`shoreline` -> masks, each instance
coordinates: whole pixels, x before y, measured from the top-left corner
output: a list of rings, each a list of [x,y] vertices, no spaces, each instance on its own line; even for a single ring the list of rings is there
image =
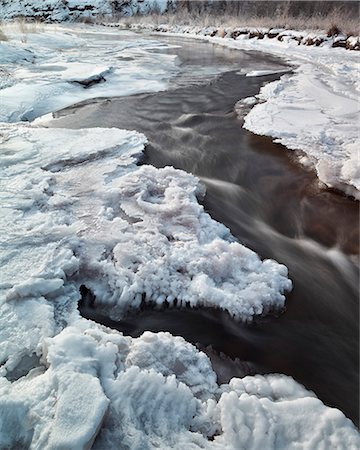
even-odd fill
[[[134,24],[127,28],[129,31],[148,32],[155,35],[164,35],[205,41],[231,49],[257,51],[283,58],[286,62],[295,66],[292,74],[282,76],[279,81],[268,84],[262,88],[245,118],[244,127],[255,134],[272,137],[275,142],[283,144],[287,149],[296,151],[300,163],[305,167],[315,170],[320,183],[331,189],[339,191],[355,200],[360,200],[360,163],[358,149],[360,145],[357,129],[360,115],[359,102],[359,88],[356,82],[360,59],[357,51],[347,51],[343,48],[333,48],[330,44],[332,38],[318,46],[301,45],[297,38],[298,32],[285,32],[286,39],[280,40],[264,36],[258,39],[240,33],[236,39],[216,36],[216,27],[207,27],[199,32],[197,27],[173,26],[157,26]],[[106,27],[116,27],[120,24],[101,24]],[[260,72],[252,76],[262,76]],[[347,71],[342,70],[345,64]],[[348,90],[344,92],[344,85]]]

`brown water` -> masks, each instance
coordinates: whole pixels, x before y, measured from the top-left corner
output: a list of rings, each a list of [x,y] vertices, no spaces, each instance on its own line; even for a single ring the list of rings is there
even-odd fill
[[[243,66],[283,68],[279,61],[264,55],[230,51],[223,52],[209,44],[177,40],[183,47],[177,51],[185,67],[191,69],[178,78],[169,91],[125,98],[96,100],[59,112],[51,126],[75,128],[99,126],[134,129],[144,133],[150,141],[143,162],[158,167],[172,165],[198,175],[207,188],[204,206],[215,219],[225,224],[240,241],[264,257],[269,257],[287,265],[295,287],[287,300],[287,311],[279,317],[268,317],[251,325],[238,324],[223,313],[204,310],[153,310],[148,308],[120,323],[114,323],[90,310],[83,313],[136,337],[145,330],[167,330],[190,341],[251,363],[244,371],[265,373],[278,372],[290,375],[316,393],[327,404],[338,408],[358,423],[358,368],[359,360],[358,331],[358,271],[354,262],[359,252],[359,224],[358,203],[338,193],[320,188],[315,174],[303,169],[297,162],[294,154],[282,146],[273,144],[271,139],[255,136],[242,128],[242,121],[234,112],[234,104],[241,98],[256,94],[264,82],[275,80],[279,75],[251,78],[238,73]],[[217,360],[217,366],[223,381],[239,373],[239,366],[224,357]],[[208,81],[201,84],[195,75],[198,60],[202,73]],[[217,78],[211,77],[215,69],[227,72]]]

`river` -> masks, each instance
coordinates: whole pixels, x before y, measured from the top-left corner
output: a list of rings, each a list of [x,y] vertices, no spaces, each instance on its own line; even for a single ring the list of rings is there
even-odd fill
[[[164,51],[178,54],[181,72],[164,92],[88,101],[58,112],[48,126],[71,128],[96,127],[117,127],[143,132],[149,141],[142,163],[162,167],[171,165],[197,175],[206,186],[207,193],[202,203],[212,217],[228,226],[236,238],[264,258],[272,258],[287,265],[294,287],[286,302],[286,309],[279,317],[269,316],[250,324],[237,323],[224,313],[199,309],[183,310],[166,309],[160,311],[148,308],[118,324],[87,310],[91,317],[137,337],[145,330],[167,330],[197,344],[212,357],[221,383],[234,376],[249,373],[283,373],[291,376],[314,392],[325,404],[339,408],[357,424],[359,419],[357,401],[359,392],[358,379],[359,356],[358,335],[358,272],[356,263],[359,252],[359,224],[358,203],[340,193],[321,187],[314,173],[300,166],[295,154],[268,138],[256,136],[242,128],[242,119],[233,108],[240,98],[256,95],[263,84],[279,78],[281,73],[258,77],[246,77],[241,71],[244,66],[259,69],[291,70],[282,61],[261,53],[226,50],[208,43],[181,38],[162,37],[158,39],[178,46]]]

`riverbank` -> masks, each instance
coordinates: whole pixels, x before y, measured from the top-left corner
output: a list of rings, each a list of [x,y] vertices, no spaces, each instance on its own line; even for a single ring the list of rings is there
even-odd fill
[[[296,152],[299,160],[304,166],[315,170],[319,179],[325,186],[340,190],[356,199],[360,199],[360,167],[359,150],[360,146],[358,130],[359,116],[359,100],[358,73],[360,54],[338,47],[338,43],[345,42],[343,37],[335,36],[329,37],[286,30],[279,30],[219,29],[212,27],[203,28],[174,25],[153,25],[137,23],[129,25],[131,29],[189,37],[208,41],[224,47],[258,51],[273,54],[284,58],[289,62],[297,66],[292,75],[283,75],[280,80],[265,86],[256,97],[250,100],[254,106],[245,119],[244,127],[257,134],[271,137],[277,142]],[[358,38],[349,38],[355,48],[358,48]],[[261,71],[248,76],[260,76],[265,74]]]

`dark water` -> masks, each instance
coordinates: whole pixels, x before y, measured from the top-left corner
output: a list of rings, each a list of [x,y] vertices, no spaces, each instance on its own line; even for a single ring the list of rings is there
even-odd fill
[[[99,126],[134,129],[144,133],[150,141],[143,162],[158,167],[172,165],[198,175],[208,188],[204,206],[216,220],[223,222],[240,241],[264,257],[274,258],[288,267],[295,287],[287,300],[287,311],[279,317],[268,317],[251,325],[237,324],[224,313],[202,310],[170,310],[158,311],[147,309],[119,324],[106,322],[136,336],[147,330],[167,330],[203,346],[208,346],[228,356],[250,362],[249,367],[261,373],[281,372],[290,375],[313,391],[328,405],[338,407],[357,424],[359,417],[358,410],[359,386],[358,272],[355,263],[359,250],[359,224],[358,203],[340,194],[320,188],[315,175],[299,166],[293,153],[263,137],[257,137],[243,129],[241,121],[234,112],[234,104],[241,98],[256,94],[264,82],[275,80],[279,75],[254,78],[238,75],[239,68],[251,65],[255,68],[281,67],[275,59],[259,55],[229,51],[221,53],[209,44],[194,44],[177,41],[184,47],[178,52],[185,66],[191,69],[166,92],[107,100],[99,100],[67,109],[57,114],[58,119],[51,126],[75,128]],[[228,71],[209,82],[184,87],[184,79],[190,80],[196,68],[196,58],[200,53],[203,75],[217,67]],[[238,367],[223,358],[224,370],[228,377],[238,374]]]

